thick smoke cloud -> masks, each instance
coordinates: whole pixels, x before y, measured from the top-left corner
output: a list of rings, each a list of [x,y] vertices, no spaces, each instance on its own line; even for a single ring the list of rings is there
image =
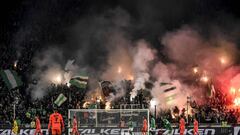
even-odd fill
[[[101,79],[106,80],[112,80],[119,81],[125,79],[130,79],[133,74],[133,71],[131,67],[133,61],[132,58],[132,54],[131,49],[133,48],[132,45],[131,41],[124,37],[122,34],[116,33],[114,36],[113,34],[109,40],[109,46],[113,45],[110,49],[109,47],[109,52],[107,62],[107,66],[105,66],[105,70],[102,75],[101,78]]]
[[[155,53],[154,49],[149,48],[150,44],[143,40],[141,40],[137,42],[137,46],[133,58],[133,66],[135,82],[134,83],[134,88],[131,93],[131,98],[135,98],[135,97],[137,94],[138,90],[145,89],[145,82],[149,80],[150,77],[149,72],[150,62],[154,60],[155,54]]]
[[[36,69],[35,73],[32,75],[32,79],[38,82],[37,83],[36,85],[30,85],[31,94],[33,98],[40,98],[44,96],[44,94],[46,94],[48,89],[47,89],[50,85],[51,84],[58,84],[62,82],[64,78],[63,79],[63,74],[64,72],[61,66],[62,65],[58,63],[62,58],[62,53],[59,49],[55,48],[50,48],[49,50],[40,53],[34,58],[33,63],[35,65]]]
[[[154,76],[157,80],[152,91],[152,94],[155,99],[160,100],[157,102],[162,103],[158,106],[164,107],[168,106],[162,101],[164,93],[158,83],[165,82],[169,82],[175,85],[177,89],[174,91],[179,91],[178,98],[172,102],[174,106],[184,107],[186,104],[186,96],[192,96],[196,100],[202,101],[201,97],[205,97],[206,90],[203,86],[203,84],[199,85],[199,81],[201,81],[202,77],[207,77],[207,81],[201,83],[213,83],[218,75],[222,73],[225,69],[231,66],[236,63],[235,59],[237,52],[236,45],[232,42],[227,40],[227,38],[222,36],[218,37],[220,35],[213,35],[207,40],[202,37],[197,30],[193,28],[184,26],[180,29],[176,31],[166,33],[161,39],[161,41],[164,46],[164,52],[170,60],[166,65],[161,61],[156,64],[153,70],[152,76]],[[196,73],[192,72],[194,67],[198,69]],[[183,101],[181,102],[174,102],[176,101]],[[169,108],[172,105],[168,105]],[[199,95],[197,97],[194,95]]]
[[[32,77],[33,78],[37,78],[40,80],[36,87],[31,87],[34,97],[41,97],[51,83],[57,83],[49,81],[49,71],[57,67],[59,70],[57,73],[64,77],[66,75],[68,79],[64,81],[61,81],[61,83],[66,83],[69,78],[75,75],[79,75],[76,73],[86,72],[90,77],[93,76],[90,81],[90,89],[94,90],[98,87],[97,82],[102,79],[107,80],[113,80],[118,81],[125,78],[132,78],[133,72],[130,67],[132,62],[130,52],[132,43],[127,36],[128,34],[123,30],[130,26],[129,21],[129,17],[127,13],[123,10],[119,8],[115,8],[117,9],[107,11],[102,14],[98,16],[90,16],[80,20],[74,25],[69,28],[69,39],[66,43],[62,44],[52,45],[51,44],[52,48],[45,48],[35,56],[34,63],[37,69]],[[71,74],[65,74],[64,67],[68,59],[74,59],[75,61],[73,67],[72,65]],[[124,74],[119,74],[116,69],[120,67],[123,69]],[[40,74],[46,72],[46,74]],[[43,81],[45,83],[39,83]]]
[[[219,73],[227,67],[235,63],[235,59],[237,51],[236,45],[230,41],[229,41],[224,37],[217,37],[220,35],[213,35],[207,40],[204,39],[197,31],[190,27],[183,27],[183,28],[174,32],[167,33],[162,39],[162,43],[165,47],[165,53],[166,51],[168,57],[175,63],[176,67],[180,67],[180,70],[183,72],[178,72],[180,76],[188,75],[188,74],[192,72],[187,71],[187,72],[183,70],[189,69],[194,66],[197,66],[202,69],[209,73],[210,75],[214,76]]]
[[[20,28],[13,38],[13,44],[20,45],[31,39],[31,42],[37,42],[42,45],[41,51],[37,52],[33,60],[33,64],[36,69],[31,78],[39,80],[36,85],[31,85],[29,89],[33,98],[44,96],[47,92],[47,88],[52,83],[67,83],[72,76],[77,75],[81,72],[86,72],[90,77],[90,86],[91,92],[98,89],[98,80],[105,80],[115,81],[118,92],[109,96],[107,101],[112,101],[125,95],[125,86],[120,82],[122,79],[133,80],[134,84],[134,88],[131,93],[132,97],[137,95],[138,90],[146,88],[144,84],[147,81],[152,81],[154,86],[151,92],[152,96],[159,102],[159,106],[164,107],[171,106],[165,104],[163,91],[159,84],[162,82],[168,82],[176,86],[179,95],[172,104],[182,107],[185,106],[186,95],[192,96],[199,95],[196,100],[200,100],[207,91],[198,85],[202,76],[207,77],[212,81],[227,68],[237,63],[238,49],[236,46],[237,40],[229,38],[229,36],[239,36],[239,28],[234,24],[230,23],[231,27],[225,23],[221,22],[211,21],[204,23],[198,20],[209,18],[200,16],[207,10],[195,7],[200,3],[189,0],[184,2],[173,0],[163,2],[158,0],[151,2],[133,0],[128,2],[121,1],[118,6],[114,4],[104,5],[106,8],[99,10],[97,6],[91,5],[89,9],[83,9],[78,7],[72,8],[72,5],[67,2],[52,2],[55,4],[38,4],[36,11],[32,7],[23,27]],[[68,59],[74,59],[75,61],[71,68],[69,73],[64,72],[64,67]],[[198,68],[198,73],[194,74],[192,70],[194,66]],[[228,18],[229,22],[235,22],[235,19]],[[57,17],[50,17],[51,13],[55,13]],[[232,83],[235,84],[237,79],[233,79]],[[71,0],[73,3],[77,1]]]
[[[74,58],[77,66],[68,78],[74,75],[81,70],[88,72],[90,76],[94,75],[93,80],[90,84],[91,92],[98,90],[98,80],[108,80],[117,82],[115,86],[117,90],[115,94],[111,93],[107,99],[108,103],[126,95],[126,90],[124,84],[119,82],[124,79],[130,80],[134,78],[134,88],[131,93],[131,97],[134,98],[140,89],[145,89],[144,83],[153,77],[154,86],[151,92],[152,96],[158,103],[159,108],[166,108],[174,106],[186,107],[186,96],[192,96],[197,100],[201,101],[204,96],[205,89],[196,85],[195,79],[191,69],[195,66],[199,68],[200,72],[212,79],[226,68],[234,64],[235,60],[236,52],[235,44],[219,35],[214,35],[207,40],[196,30],[189,26],[184,26],[176,31],[168,32],[160,38],[160,42],[163,46],[163,51],[156,51],[160,49],[143,39],[131,40],[129,32],[124,29],[132,27],[129,17],[129,13],[119,8],[108,11],[103,14],[98,16],[88,17],[79,21],[74,26],[70,27],[70,33],[69,42],[66,43],[69,48],[60,45],[55,51],[51,49],[51,54],[47,51],[43,51],[46,60],[41,61],[40,56],[36,56],[35,60],[40,69],[46,66],[53,67],[48,69],[37,71],[34,76],[40,77],[39,82],[33,89],[33,97],[41,97],[46,90],[50,82],[47,75],[43,76],[39,73],[51,74],[52,68],[64,77],[64,65],[69,58]],[[169,106],[164,99],[165,95],[162,88],[159,84],[163,82],[168,82],[175,86],[178,95]],[[158,53],[163,53],[169,60],[167,63],[156,55]],[[58,58],[65,59],[65,63],[61,62],[56,59],[53,59],[51,55],[57,55]],[[198,94],[202,98],[195,98],[194,94]],[[225,63],[220,63],[223,58]],[[89,29],[85,30],[87,26]],[[67,81],[63,81],[65,84]]]

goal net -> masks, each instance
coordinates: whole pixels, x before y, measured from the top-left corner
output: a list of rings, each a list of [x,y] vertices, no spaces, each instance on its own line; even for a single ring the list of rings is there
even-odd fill
[[[81,134],[86,134],[84,135],[90,134],[94,134],[96,133],[100,135],[101,134],[129,134],[129,130],[135,134],[133,135],[139,134],[141,133],[143,126],[143,121],[145,117],[148,125],[147,130],[148,133],[149,129],[149,110],[147,109],[69,109],[68,112],[68,119],[69,133],[71,132],[72,126],[73,116],[76,116],[77,121],[78,125],[78,129]]]

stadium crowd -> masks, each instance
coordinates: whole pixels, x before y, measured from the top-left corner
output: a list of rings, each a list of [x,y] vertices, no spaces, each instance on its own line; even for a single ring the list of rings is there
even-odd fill
[[[78,109],[83,108],[84,98],[87,90],[80,90],[75,87],[68,87],[67,84],[58,85],[52,84],[49,87],[48,94],[42,98],[33,100],[27,90],[30,80],[29,82],[28,76],[32,73],[34,69],[32,61],[35,47],[33,46],[26,46],[23,50],[21,56],[18,56],[16,52],[10,46],[6,46],[2,45],[4,46],[0,46],[0,52],[2,52],[0,55],[0,69],[12,69],[17,71],[22,78],[23,84],[20,88],[16,88],[11,90],[8,90],[4,83],[2,79],[0,78],[0,121],[0,126],[11,126],[13,120],[14,114],[13,112],[14,104],[16,105],[16,112],[15,116],[19,124],[30,126],[31,122],[34,121],[34,115],[39,114],[42,122],[47,124],[49,116],[52,112],[54,101],[60,93],[62,93],[69,98],[64,102],[59,110],[61,114],[62,114],[66,124],[67,122],[67,118],[68,108],[74,109],[74,108]],[[192,121],[194,117],[198,118],[200,123],[219,123],[219,124],[223,121],[233,124],[237,124],[240,114],[239,110],[230,110],[225,107],[226,98],[224,95],[217,91],[214,98],[210,98],[208,103],[203,105],[199,105],[194,101],[190,103],[191,109],[193,115],[188,116],[190,121]],[[121,108],[121,104],[140,104],[140,108],[149,108],[150,98],[146,96],[145,97],[141,91],[135,100],[131,101],[129,93],[124,97],[119,99],[114,103],[112,105],[114,109]],[[163,118],[167,118],[170,122],[174,123],[179,121],[179,117],[186,114],[186,110],[184,107],[181,111],[177,106],[173,108],[168,110],[163,110],[157,115],[156,122],[158,124],[158,128],[162,126],[161,121]],[[132,88],[131,82],[127,82],[129,87],[125,88],[130,92],[131,86]],[[106,107],[104,105],[100,105],[98,108],[104,109]],[[17,59],[17,66],[14,66],[14,61],[15,63]]]

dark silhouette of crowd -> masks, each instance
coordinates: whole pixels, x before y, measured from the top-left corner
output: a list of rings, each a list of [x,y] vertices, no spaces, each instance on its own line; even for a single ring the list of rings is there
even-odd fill
[[[189,102],[189,107],[188,116],[186,107],[181,109],[176,106],[170,109],[168,109],[161,111],[158,115],[156,122],[158,127],[161,127],[163,123],[161,122],[164,118],[169,120],[172,123],[178,123],[182,115],[183,117],[184,115],[185,121],[188,121],[187,125],[193,123],[195,117],[197,119],[199,123],[207,125],[208,124],[212,124],[223,125],[227,123],[227,124],[234,125],[239,124],[240,112],[238,109],[228,109],[226,105],[227,103],[226,95],[222,94],[220,91],[216,91],[215,96],[211,98],[208,98],[206,103],[202,104],[198,104],[194,101]]]
[[[57,106],[54,103],[60,93],[64,94],[68,99],[59,107],[57,107],[59,112],[62,114],[65,121],[67,124],[67,118],[68,108],[78,108],[78,109],[82,108],[82,102],[86,91],[77,89],[74,87],[69,87],[66,85],[56,85],[52,84],[48,89],[48,94],[43,97],[40,99],[31,99],[30,95],[22,95],[20,94],[18,89],[12,90],[5,93],[4,94],[4,98],[1,98],[0,103],[0,109],[2,110],[0,113],[0,126],[10,126],[12,122],[14,116],[13,111],[13,106],[15,103],[16,107],[16,112],[15,116],[19,123],[24,124],[30,124],[34,119],[37,114],[41,117],[41,122],[47,124],[48,122],[49,115],[53,112],[53,108]]]

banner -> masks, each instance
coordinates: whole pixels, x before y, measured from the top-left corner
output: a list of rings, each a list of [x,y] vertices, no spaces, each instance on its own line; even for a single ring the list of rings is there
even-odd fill
[[[19,135],[34,135],[35,129],[32,129],[27,128],[23,129],[20,129]],[[11,133],[11,129],[0,129],[0,135],[13,135]],[[42,131],[43,135],[51,135],[49,134],[47,129],[42,129]]]
[[[67,99],[66,95],[65,97],[64,94],[61,93],[58,97],[54,102],[57,106],[61,106]]]
[[[84,128],[79,128],[79,131],[81,135],[129,135],[129,128],[125,128],[103,127],[88,127]],[[199,135],[240,135],[240,127],[199,127]],[[21,128],[20,131],[19,135],[33,135],[35,130],[36,129],[26,128]],[[168,131],[165,129],[156,129],[156,130],[149,133],[154,133],[151,135],[168,135]],[[11,135],[11,129],[0,129],[0,135]],[[194,129],[190,128],[187,128],[185,131],[184,135],[193,135],[192,130]],[[173,128],[172,134],[170,132],[170,135],[178,135],[180,134],[178,128]],[[42,131],[43,135],[50,135],[47,129],[42,129]],[[141,131],[137,130],[134,131],[134,135],[140,135],[142,134]],[[61,135],[67,135],[67,133],[63,134]],[[71,130],[72,129],[69,129],[69,134]]]
[[[0,70],[0,75],[5,83],[7,85],[8,89],[13,89],[22,85],[23,83],[20,78],[16,72],[17,71],[11,70]]]
[[[88,81],[88,76],[76,76],[72,78],[71,79],[69,82],[70,84],[78,88],[86,89],[85,88],[87,87]]]
[[[80,134],[83,135],[121,135],[129,135],[129,128],[105,128],[107,127],[102,128],[98,127],[99,128],[79,128]],[[233,128],[231,127],[203,127],[199,128],[199,135],[238,135],[240,134],[239,130],[237,134],[233,134]],[[153,135],[180,135],[179,129],[177,128],[173,128],[172,132],[170,134],[168,130],[164,129],[159,129],[152,131],[148,132],[151,133]],[[141,127],[137,127],[139,128],[134,128],[134,132],[133,130],[134,135],[142,135],[141,131]],[[193,129],[191,128],[186,128],[185,131],[184,135],[193,135]]]
[[[199,135],[233,135],[233,127],[199,127],[198,131]],[[154,131],[156,135],[160,134],[165,135],[169,135],[167,134],[174,135],[179,135],[180,133],[179,129],[177,128],[173,128],[172,132],[167,131],[169,130],[163,129],[158,129],[155,131]],[[193,128],[186,128],[184,134],[185,135],[194,135],[193,132]],[[237,133],[236,135],[238,135]]]

